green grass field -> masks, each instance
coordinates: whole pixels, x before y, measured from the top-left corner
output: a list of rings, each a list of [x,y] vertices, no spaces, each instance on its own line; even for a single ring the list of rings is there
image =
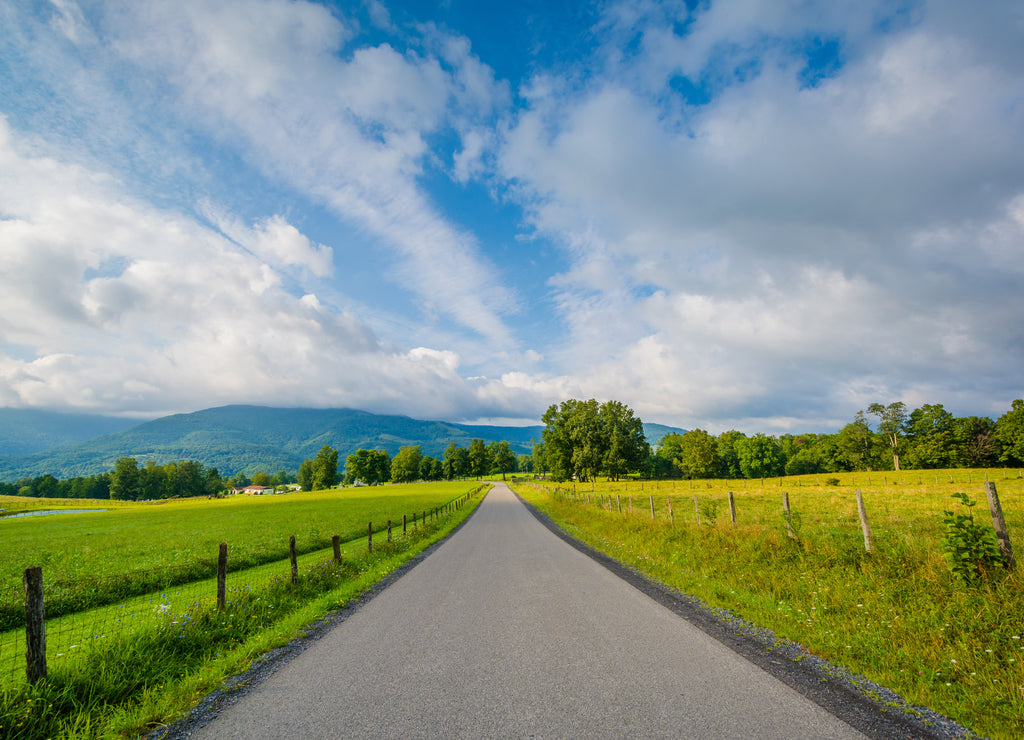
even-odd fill
[[[980,503],[972,510],[977,521],[991,525],[982,481],[995,481],[1019,561],[1024,554],[1024,482],[1016,471],[995,470],[885,473],[859,474],[836,474],[755,481],[683,481],[568,484],[559,484],[517,483],[515,490],[578,538],[669,585],[806,647],[809,651],[900,693],[908,702],[932,708],[990,737],[1020,737],[1024,732],[1024,577],[999,569],[980,585],[966,587],[953,576],[942,554],[943,510],[964,509],[950,494],[963,490]],[[872,555],[865,552],[853,490],[862,489],[875,546]],[[780,494],[788,492],[796,538],[789,537]],[[738,523],[731,524],[727,492],[734,492]],[[827,478],[838,478],[839,486],[826,485]],[[653,521],[649,497],[656,501]]]
[[[51,553],[44,567],[44,580],[57,573],[70,590],[80,574],[90,574],[85,589],[107,582],[137,586],[148,583],[147,569],[183,574],[182,563],[211,549],[215,564],[218,542],[229,541],[229,562],[250,564],[228,574],[227,609],[217,611],[215,570],[151,593],[139,593],[106,605],[52,616],[47,605],[48,679],[32,688],[24,681],[24,640],[21,627],[0,633],[0,738],[136,736],[186,711],[193,703],[265,651],[294,637],[305,625],[344,603],[446,534],[473,511],[481,496],[472,496],[467,504],[423,524],[422,513],[473,493],[481,484],[464,481],[340,490],[251,499],[181,501],[120,507],[104,514],[71,514],[0,522],[0,526],[18,534],[0,538],[6,571],[41,562],[41,552]],[[396,522],[390,544],[384,531],[375,535],[372,554],[366,547],[366,522],[390,519]],[[288,535],[307,543],[299,560],[299,584],[292,584],[288,555]],[[359,537],[342,548],[342,561],[332,562],[331,534]],[[401,537],[402,513],[409,516],[408,536]],[[90,599],[67,597],[65,605]],[[413,511],[419,516],[415,530],[410,523]]]
[[[24,624],[22,574],[27,566],[43,567],[47,613],[56,616],[207,578],[215,573],[219,542],[229,544],[229,572],[288,558],[289,535],[295,535],[298,552],[305,553],[329,547],[332,535],[338,534],[343,541],[365,537],[370,521],[378,531],[390,518],[400,526],[403,518],[442,504],[465,492],[472,483],[464,482],[380,486],[258,497],[237,496],[224,499],[188,499],[140,503],[77,500],[71,508],[109,508],[103,512],[0,519],[0,631]],[[54,508],[49,500],[30,500],[38,509]]]

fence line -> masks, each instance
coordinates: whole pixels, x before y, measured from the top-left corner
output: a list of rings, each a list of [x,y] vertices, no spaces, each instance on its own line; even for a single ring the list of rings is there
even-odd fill
[[[234,578],[228,579],[228,544],[220,543],[215,576],[119,601],[115,603],[65,614],[44,621],[43,570],[35,566],[26,569],[24,576],[26,622],[22,627],[0,632],[0,685],[9,682],[20,673],[28,682],[33,683],[47,676],[47,663],[63,663],[84,657],[92,646],[99,645],[121,633],[128,633],[152,623],[154,619],[171,627],[183,627],[199,613],[208,610],[223,611],[244,596],[267,589],[285,580],[282,574],[283,562],[289,562],[291,584],[298,584],[301,565],[308,571],[342,561],[342,552],[357,555],[364,545],[361,537],[342,543],[339,535],[332,535],[330,549],[332,557],[325,562],[323,549],[297,555],[296,536],[290,535],[288,561],[276,561],[233,572]],[[427,532],[427,513],[433,523],[462,509],[464,505],[488,487],[484,484],[440,506],[424,511],[421,527],[414,526],[414,537]],[[372,536],[375,531],[372,522],[368,526],[367,550],[372,552]],[[391,523],[377,530],[388,532],[388,543],[392,542]],[[403,538],[410,537],[403,516]]]
[[[1016,564],[1005,518],[995,484],[991,481],[985,481],[984,486],[988,500],[994,530],[1000,551],[1005,561],[1007,569],[1014,570]],[[861,489],[857,488],[854,492],[859,520],[863,536],[865,552],[870,553],[874,551],[874,545],[863,495]],[[553,490],[546,486],[539,486],[550,495],[560,500],[579,505],[590,504],[590,495],[583,496],[576,494],[575,488],[571,491],[556,486]],[[794,516],[791,509],[788,491],[782,491],[782,513],[785,523],[787,536],[794,540],[798,539],[798,534],[794,527]],[[737,512],[734,494],[730,489],[727,494],[731,521],[734,526],[737,521]],[[693,494],[694,510],[694,518],[697,526],[701,526],[701,509],[697,494]],[[672,504],[673,494],[669,493],[666,497],[670,525],[675,525]],[[655,495],[650,495],[650,521],[655,522]],[[710,520],[709,524],[714,527],[714,517],[717,512],[716,508],[705,512]],[[627,515],[634,514],[632,496],[630,496]],[[609,492],[609,501],[608,512],[614,512]],[[605,510],[602,493],[599,509]],[[619,497],[618,513],[622,514],[621,497]]]

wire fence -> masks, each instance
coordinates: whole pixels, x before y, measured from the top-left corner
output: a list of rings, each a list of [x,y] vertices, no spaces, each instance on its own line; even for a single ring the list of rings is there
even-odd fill
[[[288,586],[302,582],[310,595],[327,591],[358,572],[358,563],[375,554],[382,559],[401,551],[436,530],[452,515],[489,487],[485,485],[440,505],[405,515],[401,521],[368,522],[365,535],[343,542],[335,535],[331,546],[297,555],[295,537],[290,538],[291,557],[242,570],[213,570],[208,577],[181,583],[182,566],[154,568],[147,576],[147,583],[164,584],[151,591],[92,608],[72,611],[45,620],[42,675],[50,669],[74,670],[76,665],[88,660],[101,647],[116,640],[156,630],[176,631],[184,638],[190,626],[221,611],[231,627],[235,618],[266,618]],[[76,588],[82,594],[76,599],[88,604],[90,592],[116,593],[122,580],[118,574],[81,579],[75,583],[57,581],[46,588],[44,572],[37,606],[22,592],[14,604],[8,592],[0,610],[9,627],[0,633],[0,687],[17,685],[38,677],[28,656],[39,637],[32,634],[32,610],[38,608],[42,617],[47,598],[58,598],[62,589]],[[235,609],[254,614],[234,614]],[[237,633],[225,629],[225,635]]]
[[[713,527],[722,523],[759,526],[780,524],[789,538],[797,539],[803,526],[813,523],[830,531],[850,530],[858,524],[865,551],[873,552],[872,523],[876,518],[883,528],[916,529],[919,537],[923,522],[928,520],[933,528],[940,528],[939,515],[959,506],[950,502],[950,492],[972,480],[975,486],[983,485],[981,500],[989,504],[973,513],[980,518],[982,508],[987,508],[1001,553],[1011,569],[1016,565],[1006,519],[1018,532],[1024,523],[1024,471],[1002,471],[1000,485],[1009,495],[1010,506],[1005,510],[991,472],[914,471],[898,479],[899,473],[873,474],[874,482],[888,488],[848,490],[859,478],[866,483],[870,474],[848,475],[842,490],[827,478],[815,490],[794,494],[795,505],[791,505],[791,493],[809,482],[790,479],[786,489],[773,493],[774,479],[750,492],[738,486],[735,493],[725,481],[674,481],[591,484],[533,484],[557,500],[611,514],[635,517],[653,524]]]

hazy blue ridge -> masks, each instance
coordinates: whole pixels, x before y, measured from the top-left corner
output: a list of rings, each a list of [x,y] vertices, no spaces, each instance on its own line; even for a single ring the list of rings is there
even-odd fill
[[[541,440],[542,426],[520,427],[482,426],[418,420],[403,416],[378,415],[351,409],[303,409],[235,405],[164,417],[79,442],[26,454],[11,453],[13,446],[0,446],[0,480],[9,481],[50,473],[61,479],[111,470],[118,458],[128,456],[161,464],[181,460],[195,460],[207,467],[216,467],[223,476],[241,472],[296,470],[303,459],[314,457],[320,448],[327,444],[339,451],[340,461],[357,449],[386,449],[393,457],[403,446],[420,445],[424,454],[440,458],[451,442],[464,447],[475,437],[488,442],[505,440],[516,453],[531,453],[533,442]],[[669,431],[683,431],[662,425],[645,424],[645,430],[652,445]],[[17,440],[19,417],[5,430],[5,436]],[[34,428],[29,411],[24,423],[29,434]]]
[[[76,414],[17,408],[0,408],[0,455],[5,456],[15,455],[24,456],[86,441],[107,434],[123,431],[139,424],[139,420],[100,415]]]

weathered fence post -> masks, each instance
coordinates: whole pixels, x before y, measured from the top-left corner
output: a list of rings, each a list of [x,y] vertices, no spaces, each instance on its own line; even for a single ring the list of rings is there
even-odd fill
[[[622,513],[621,499],[621,495],[617,494],[616,499],[617,497],[617,507],[618,513]]]
[[[736,509],[734,495],[733,491],[728,491],[728,502],[730,514],[731,521],[734,526],[737,523],[736,514]]]
[[[291,535],[289,541],[291,567],[291,579],[293,584],[298,584],[298,570],[295,535]]]
[[[334,558],[335,562],[340,562],[341,558],[340,547],[340,535],[332,535],[332,545]]]
[[[26,644],[27,678],[30,683],[35,683],[45,678],[47,674],[43,593],[43,580],[41,567],[29,567],[24,571],[23,582],[25,590]]]
[[[987,496],[1000,551],[1006,559],[1007,568],[1012,570],[1016,566],[1006,523],[994,482],[985,482]]]
[[[668,511],[670,519],[670,523],[674,526],[674,514],[672,506],[672,498],[670,494],[667,498]]]
[[[407,515],[403,514],[402,534],[404,538],[406,536],[407,528]]]
[[[655,512],[654,499],[653,495],[650,495],[649,500],[650,498],[650,509],[651,513],[652,521],[655,520]]]
[[[696,521],[699,527],[701,523],[699,507],[697,496],[695,493],[693,497]]]
[[[389,519],[387,523],[387,541],[390,543],[392,540],[392,521]]]
[[[790,505],[788,492],[783,492],[782,496],[784,512],[787,528],[787,533],[790,538],[797,538],[792,527]]]
[[[372,539],[373,532],[372,527],[372,522],[368,522],[368,551],[372,551],[373,544]]]
[[[223,541],[219,546],[218,562],[217,569],[217,609],[222,612],[225,609],[226,595],[226,579],[227,557],[227,544]]]
[[[873,549],[871,534],[861,489],[855,490],[859,516],[863,534],[865,551],[870,554]]]

